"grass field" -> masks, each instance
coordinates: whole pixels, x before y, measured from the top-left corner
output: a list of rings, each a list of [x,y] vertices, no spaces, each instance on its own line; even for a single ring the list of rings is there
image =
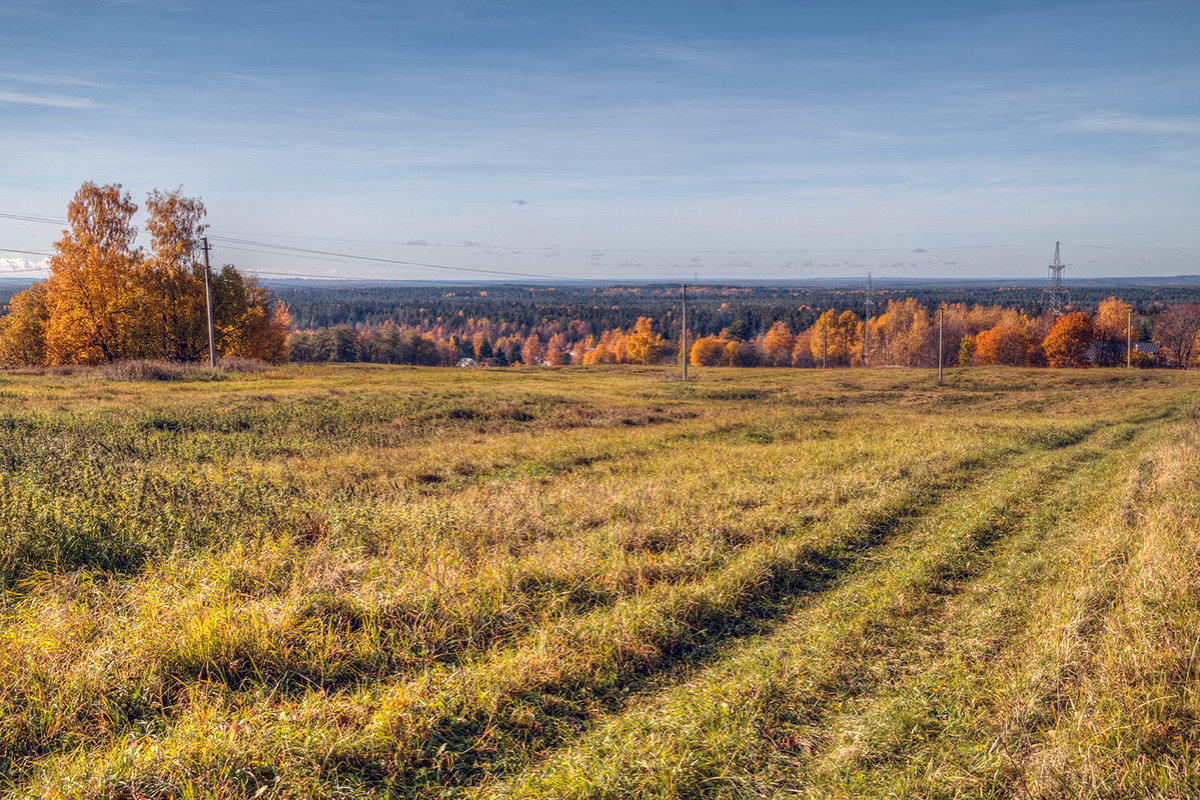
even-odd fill
[[[157,798],[278,797],[645,798],[651,797],[1182,798],[1200,795],[1200,378],[1188,372],[975,369],[951,373],[940,388],[929,371],[709,370],[686,384],[662,370],[440,370],[361,366],[297,368],[190,381],[107,381],[81,375],[0,375],[0,795],[15,797]]]

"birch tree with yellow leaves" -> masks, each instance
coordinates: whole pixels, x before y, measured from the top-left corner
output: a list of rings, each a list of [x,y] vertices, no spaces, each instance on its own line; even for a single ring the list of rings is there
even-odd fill
[[[83,184],[67,208],[68,224],[48,261],[50,278],[15,297],[0,325],[0,358],[11,364],[94,364],[126,359],[164,358],[176,361],[198,360],[207,354],[207,313],[200,251],[205,210],[202,201],[176,192],[154,191],[147,200],[151,252],[136,247],[137,230],[132,221],[139,207],[119,183],[101,186],[90,182]],[[291,322],[285,307],[273,301],[266,288],[227,265],[213,281],[217,354],[280,362],[287,358],[286,335]]]
[[[142,289],[137,279],[143,253],[135,245],[137,230],[132,221],[138,207],[119,184],[100,186],[88,181],[81,187],[68,207],[68,228],[54,245],[55,252],[47,261],[51,274],[46,283],[46,306],[49,318],[46,333],[46,359],[53,364],[92,363],[147,356],[138,335],[144,327]]]

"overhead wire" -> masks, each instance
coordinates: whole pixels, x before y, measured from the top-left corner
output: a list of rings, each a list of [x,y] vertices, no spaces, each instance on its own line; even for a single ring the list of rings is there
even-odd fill
[[[659,255],[678,253],[720,255],[901,253],[924,254],[929,252],[1036,247],[1040,243],[967,245],[936,247],[926,247],[795,249],[783,248],[742,250],[734,249],[655,249],[502,245],[429,243],[422,241],[395,241],[257,233],[231,233],[226,235],[210,234],[211,240],[225,243],[225,247],[238,251],[311,258],[337,259],[346,261],[489,276],[559,281],[588,280],[573,276],[471,267],[371,256],[296,246],[239,238],[245,236],[412,247],[431,247],[457,249],[579,253],[613,253]],[[1138,254],[1182,258],[1200,258],[1200,254],[1168,252],[1075,243],[1069,243],[1075,247]],[[66,220],[22,212],[0,211],[0,219],[59,225],[68,224]],[[45,256],[50,253],[1,247],[0,251]],[[300,274],[278,271],[264,270],[278,275]]]
[[[1073,243],[1068,243],[1064,242],[1063,244],[1070,244],[1070,246],[1093,249],[1140,254],[1188,258],[1200,258],[1200,254],[1192,254],[1142,250]]]
[[[588,253],[663,254],[685,253],[690,254],[733,255],[747,254],[758,255],[771,254],[874,253],[897,252],[910,254],[915,251],[913,247],[867,248],[789,248],[743,249],[667,248],[564,247],[552,245],[524,245],[473,243],[453,244],[411,240],[406,241],[304,236],[255,232],[227,232],[228,236],[247,236],[263,238],[288,239],[413,247],[427,247],[456,249]],[[920,250],[935,251],[1035,247],[1045,243],[1013,243],[914,248]]]
[[[0,252],[10,252],[30,255],[47,256],[53,255],[51,253],[47,252],[27,250],[11,248],[6,248],[0,247]]]
[[[0,218],[22,221],[34,222],[59,225],[65,225],[69,223],[65,220],[29,214],[14,212],[8,212],[0,211]]]
[[[563,276],[446,265],[343,253],[260,242],[215,235],[211,235],[209,240],[253,247],[265,248],[254,252],[266,253],[277,251],[300,254],[308,254],[348,260],[426,269],[430,269],[509,277],[535,278],[541,280],[558,280],[567,281],[580,279]]]

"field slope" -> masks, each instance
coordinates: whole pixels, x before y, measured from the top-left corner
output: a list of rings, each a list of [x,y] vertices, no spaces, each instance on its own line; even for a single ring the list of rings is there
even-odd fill
[[[937,387],[928,371],[711,370],[685,384],[664,370],[431,370],[344,365],[158,383],[103,381],[86,375],[0,375],[0,796],[108,798],[357,797],[567,798],[714,797],[1191,797],[1200,792],[1200,382],[1188,372],[964,370]]]

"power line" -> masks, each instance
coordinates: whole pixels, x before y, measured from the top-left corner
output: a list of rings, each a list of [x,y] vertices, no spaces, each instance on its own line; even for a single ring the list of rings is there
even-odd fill
[[[912,253],[913,247],[866,248],[780,248],[758,249],[638,248],[580,247],[509,245],[478,243],[450,244],[410,240],[404,241],[312,236],[302,235],[230,231],[228,237],[248,236],[266,238],[414,247],[431,247],[447,249],[482,249],[543,252],[635,253],[656,254],[693,253],[720,255],[761,254],[881,253],[896,252]],[[1041,246],[1038,244],[985,244],[939,247],[914,248],[918,250],[943,251],[951,250],[996,249]],[[0,218],[64,225],[69,223],[65,220],[15,212],[0,212]],[[213,239],[226,238],[214,235]],[[287,246],[263,244],[265,246]]]
[[[231,241],[238,241],[229,237],[250,236],[266,238],[337,242],[396,246],[478,250],[482,249],[541,252],[656,254],[690,253],[716,255],[899,253],[918,255],[924,252],[976,250],[1039,247],[1044,243],[1013,243],[919,247],[853,248],[780,248],[760,249],[630,248],[497,245],[469,243],[459,244],[432,243],[417,241],[380,240],[264,233],[230,232],[228,236],[214,236],[210,238]],[[1200,258],[1200,254],[1168,252],[1075,243],[1069,243],[1075,247],[1138,254],[1185,258]],[[22,212],[0,211],[0,219],[58,225],[68,225],[67,220]],[[487,270],[381,259],[369,259],[377,261],[391,261],[400,265],[487,273]],[[258,246],[330,255],[328,251],[311,250],[255,241]],[[496,271],[518,277],[556,277]],[[345,256],[350,258],[365,259],[369,257]]]
[[[1173,253],[1169,252],[1142,250],[1123,248],[1071,243],[1072,246],[1088,249],[1094,249],[1137,254],[1156,255],[1187,258],[1200,258],[1200,254]]]
[[[7,248],[0,247],[0,252],[10,252],[30,255],[47,256],[53,255],[47,252],[26,250],[21,249]]]
[[[406,241],[307,236],[256,232],[229,232],[228,236],[249,236],[262,238],[287,239],[414,247],[429,247],[449,249],[496,250],[543,252],[657,254],[761,255],[770,254],[820,254],[889,253],[898,252],[912,254],[914,250],[943,251],[1037,247],[1042,243],[989,244],[937,247],[914,248],[910,246],[881,248],[787,248],[749,249],[659,248],[565,247],[541,245],[532,246],[526,245],[471,243],[458,244],[436,243],[413,240]]]
[[[333,252],[315,249],[273,244],[213,235],[212,240],[262,248],[266,248],[265,252],[280,251],[291,253],[309,254],[340,259],[409,267],[491,275],[506,277],[516,277],[533,278],[541,280],[579,280],[562,276],[446,265]]]
[[[6,212],[0,211],[0,218],[22,221],[34,222],[58,225],[64,225],[69,224],[64,220],[41,216],[14,212]]]

